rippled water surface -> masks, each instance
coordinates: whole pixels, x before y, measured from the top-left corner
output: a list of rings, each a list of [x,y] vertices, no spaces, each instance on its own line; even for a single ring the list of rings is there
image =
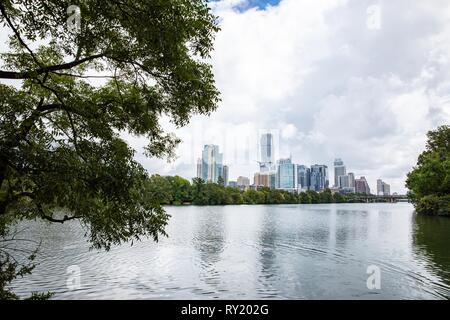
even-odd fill
[[[39,264],[33,274],[13,282],[14,290],[23,296],[33,291],[52,291],[57,299],[311,299],[450,299],[450,219],[418,217],[409,203],[394,204],[284,205],[272,206],[168,207],[167,211],[172,215],[167,230],[169,237],[155,243],[150,240],[114,247],[109,252],[90,250],[83,236],[85,232],[76,221],[62,225],[28,222],[21,225],[27,227],[25,237],[43,240],[37,259]],[[369,276],[366,272],[369,266],[378,266],[381,271],[381,289],[369,290],[366,283]],[[80,271],[80,288],[74,289],[67,285],[72,275],[67,271],[70,266],[78,266]]]

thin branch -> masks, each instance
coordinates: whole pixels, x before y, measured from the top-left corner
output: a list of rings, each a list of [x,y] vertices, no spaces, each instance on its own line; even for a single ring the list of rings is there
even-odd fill
[[[66,76],[80,78],[88,79],[89,78],[114,78],[114,76],[110,75],[96,75],[98,76],[92,75],[78,75],[69,73],[53,72],[51,73],[61,76]]]
[[[1,2],[0,4],[0,11],[4,17],[10,27],[13,31],[17,38],[21,44],[30,54],[35,62],[41,67],[41,63],[39,62],[37,58],[34,54],[32,50],[29,48],[20,35],[20,34],[17,29],[13,24],[6,12],[6,10],[3,4]]]
[[[64,223],[64,222],[76,219],[80,219],[82,217],[76,216],[72,216],[70,217],[66,215],[61,219],[57,219],[52,217],[53,216],[46,215],[42,206],[40,203],[36,203],[36,206],[38,210],[40,213],[40,217],[45,220],[52,222],[59,223]]]
[[[77,216],[73,216],[69,217],[70,216],[65,215],[63,219],[56,219],[50,216],[44,215],[40,217],[51,222],[58,223],[64,223],[64,222],[76,219],[80,219],[82,217]]]
[[[102,53],[103,54],[98,54],[86,57],[82,59],[72,61],[67,63],[56,65],[49,66],[40,68],[35,70],[22,72],[18,72],[4,71],[0,70],[0,79],[27,79],[32,78],[36,75],[62,70],[68,70],[73,68],[84,63],[106,56]]]

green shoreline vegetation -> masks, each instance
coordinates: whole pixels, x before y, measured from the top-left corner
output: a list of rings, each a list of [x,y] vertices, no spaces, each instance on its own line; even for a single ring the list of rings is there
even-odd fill
[[[450,216],[450,126],[444,125],[433,131],[428,132],[428,140],[425,151],[420,155],[416,166],[408,175],[406,183],[407,188],[410,190],[409,197],[415,206],[417,213],[425,215],[442,216]]]
[[[383,199],[378,199],[373,195],[358,194],[354,193],[348,194],[332,193],[330,189],[326,189],[321,192],[311,191],[296,193],[283,190],[272,189],[265,187],[254,189],[242,190],[238,187],[224,186],[222,182],[216,183],[206,182],[199,178],[193,179],[192,183],[185,179],[179,176],[170,176],[152,175],[149,181],[149,184],[146,189],[152,201],[158,202],[161,205],[181,205],[185,204],[200,205],[235,205],[282,204],[309,204],[332,203],[357,203],[366,202],[362,199],[371,198],[378,201],[383,201]]]

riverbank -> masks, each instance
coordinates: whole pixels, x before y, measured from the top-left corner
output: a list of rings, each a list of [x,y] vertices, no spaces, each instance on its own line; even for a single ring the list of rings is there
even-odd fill
[[[182,177],[176,176],[165,176],[153,175],[150,179],[146,192],[153,202],[157,202],[163,205],[179,205],[183,204],[204,205],[235,205],[246,204],[250,205],[261,204],[309,204],[332,203],[356,203],[379,202],[394,202],[400,199],[406,199],[406,196],[388,196],[380,197],[372,195],[353,193],[348,193],[342,194],[338,192],[332,192],[329,188],[319,192],[310,190],[298,193],[264,187],[243,190],[237,187],[224,186],[217,183],[208,183],[200,179],[193,179],[192,183]]]

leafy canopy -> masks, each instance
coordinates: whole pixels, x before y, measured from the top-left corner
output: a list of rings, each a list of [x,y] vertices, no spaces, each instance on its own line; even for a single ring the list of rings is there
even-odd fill
[[[428,132],[428,140],[426,150],[419,156],[417,165],[408,175],[406,185],[410,190],[410,197],[415,205],[417,212],[430,215],[450,215],[450,126],[441,126],[437,130]]]
[[[163,130],[159,120],[165,115],[177,126],[186,125],[193,114],[208,114],[216,109],[219,98],[211,67],[206,61],[213,47],[214,36],[218,29],[216,20],[203,0],[91,0],[77,1],[81,14],[81,29],[76,33],[67,27],[67,9],[74,1],[60,0],[1,0],[0,5],[0,24],[12,33],[8,42],[9,52],[0,54],[0,79],[9,79],[0,86],[0,219],[42,218],[54,222],[62,222],[78,218],[88,228],[93,247],[109,249],[111,245],[143,236],[150,236],[157,240],[164,230],[168,217],[157,201],[146,194],[149,178],[143,167],[134,160],[135,151],[121,138],[123,133],[144,137],[149,141],[145,155],[152,157],[171,157],[179,139]],[[54,212],[61,207],[67,214],[59,215]]]

